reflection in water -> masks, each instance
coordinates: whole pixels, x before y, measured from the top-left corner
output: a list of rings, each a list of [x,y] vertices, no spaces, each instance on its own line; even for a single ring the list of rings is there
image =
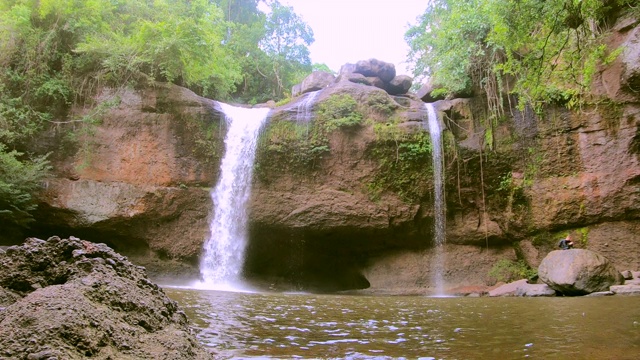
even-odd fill
[[[168,295],[177,301],[196,327],[199,340],[216,351],[221,358],[336,358],[359,359],[369,358],[478,359],[637,359],[640,352],[640,297],[586,298],[451,298],[342,296],[298,294],[257,294],[165,289]]]

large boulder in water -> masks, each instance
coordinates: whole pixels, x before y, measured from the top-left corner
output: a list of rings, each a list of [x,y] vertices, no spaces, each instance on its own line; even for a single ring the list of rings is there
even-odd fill
[[[622,276],[608,259],[598,253],[584,249],[571,249],[567,250],[557,250],[550,253],[543,259],[539,267],[538,272],[539,278],[545,283],[555,290],[565,295],[585,295],[590,293],[609,290],[609,286],[622,284],[624,280]]]
[[[143,268],[136,266],[104,244],[97,244],[75,238],[63,239],[52,237],[46,241],[33,238],[27,239],[23,245],[8,248],[5,253],[0,253],[0,358],[21,359],[83,359],[88,357],[100,359],[209,359],[213,356],[201,346],[190,332],[186,317],[158,286],[149,281]]]

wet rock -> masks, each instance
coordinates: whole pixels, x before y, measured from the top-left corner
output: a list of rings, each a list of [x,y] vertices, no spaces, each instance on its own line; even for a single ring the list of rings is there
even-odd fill
[[[526,279],[524,279],[503,285],[489,291],[489,297],[507,297],[511,296],[520,297],[524,296],[531,297],[547,297],[556,295],[555,291],[545,284],[529,284]]]
[[[616,285],[610,287],[610,291],[616,294],[617,295],[627,295],[640,296],[640,285]]]
[[[611,291],[602,291],[600,292],[595,292],[587,295],[585,296],[592,297],[598,297],[609,296],[616,295]]]
[[[144,269],[136,266],[104,244],[97,244],[75,238],[63,239],[53,237],[46,241],[33,238],[27,239],[22,246],[16,246],[11,253],[0,254],[0,301],[6,308],[0,312],[0,357],[35,359],[83,359],[87,357],[129,359],[209,359],[213,356],[202,348],[190,331],[185,315],[178,308],[176,303],[168,298],[159,287],[148,280]]]
[[[581,249],[571,249],[569,250],[558,250],[550,252],[542,261],[538,270],[538,274],[541,280],[555,290],[565,295],[585,295],[590,293],[608,290],[610,286],[615,285],[622,284],[624,280],[622,276],[608,259],[601,255],[592,251]]]

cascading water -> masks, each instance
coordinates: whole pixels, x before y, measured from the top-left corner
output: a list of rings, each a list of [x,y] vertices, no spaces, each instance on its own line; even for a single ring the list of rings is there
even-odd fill
[[[297,108],[296,121],[299,123],[307,123],[311,122],[312,114],[311,110],[316,98],[321,91],[321,90],[308,93],[306,97],[300,103]]]
[[[434,178],[434,244],[435,252],[433,266],[434,280],[436,295],[444,295],[444,286],[443,273],[445,266],[445,257],[443,247],[445,240],[445,219],[444,186],[443,157],[442,154],[442,133],[436,111],[433,104],[425,104],[428,116],[428,124],[432,147],[433,172]]]
[[[225,115],[228,126],[228,132],[225,139],[225,153],[220,166],[220,176],[217,184],[211,193],[214,207],[213,212],[213,218],[210,224],[210,237],[205,243],[200,269],[204,282],[204,287],[219,289],[242,289],[241,272],[243,266],[247,232],[247,215],[246,204],[250,196],[252,176],[257,140],[260,130],[266,119],[270,109],[266,108],[249,109],[236,107],[222,103],[218,103]]]

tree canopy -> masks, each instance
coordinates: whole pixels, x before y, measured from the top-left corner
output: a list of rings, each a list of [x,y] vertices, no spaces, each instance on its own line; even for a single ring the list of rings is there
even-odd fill
[[[582,102],[594,75],[597,65],[611,61],[617,56],[619,50],[609,51],[601,42],[602,34],[609,28],[612,15],[635,2],[630,0],[432,0],[417,24],[406,32],[405,37],[411,49],[409,56],[414,66],[416,76],[428,76],[441,93],[454,93],[472,89],[482,89],[486,94],[490,108],[499,113],[500,99],[509,92],[518,96],[521,107],[528,104],[538,109],[543,103],[556,102],[571,107]]]
[[[313,32],[294,11],[275,0],[0,0],[0,214],[28,214],[33,205],[31,195],[49,168],[46,157],[28,155],[21,146],[49,124],[66,122],[73,106],[101,106],[93,102],[97,91],[104,87],[137,87],[151,80],[175,83],[211,98],[254,103],[284,97],[290,87],[311,70],[308,47],[313,40]],[[272,9],[267,15],[257,8],[260,1],[264,1]]]

